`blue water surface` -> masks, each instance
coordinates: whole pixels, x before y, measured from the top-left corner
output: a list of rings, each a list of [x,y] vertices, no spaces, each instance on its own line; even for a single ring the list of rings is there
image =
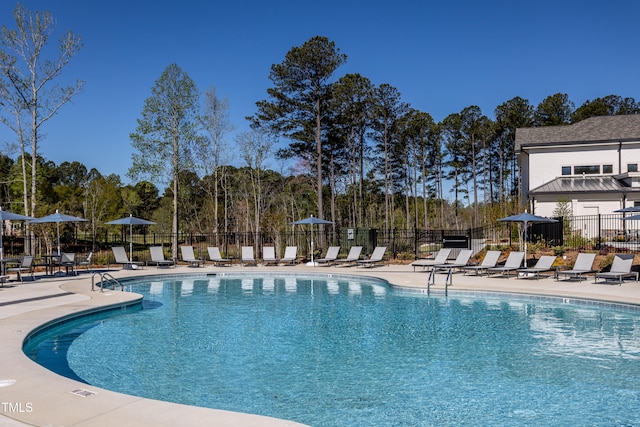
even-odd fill
[[[522,299],[439,296],[393,290],[380,281],[324,277],[269,276],[175,277],[133,285],[132,290],[144,294],[143,309],[100,314],[76,320],[37,335],[24,348],[28,355],[49,368],[93,385],[133,395],[187,404],[285,418],[315,426],[351,426],[556,425],[627,426],[640,425],[640,317],[637,311],[607,309]]]

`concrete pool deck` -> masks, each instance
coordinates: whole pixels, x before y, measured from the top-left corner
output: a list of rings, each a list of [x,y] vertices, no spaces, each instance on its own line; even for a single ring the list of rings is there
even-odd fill
[[[204,425],[217,426],[302,426],[292,421],[183,405],[126,395],[95,387],[57,375],[30,360],[22,351],[22,343],[29,333],[54,319],[111,306],[118,306],[136,302],[140,296],[119,290],[91,291],[92,274],[83,271],[78,276],[62,277],[45,277],[37,273],[35,282],[10,282],[0,289],[0,418],[0,426],[21,426],[26,425],[49,426],[188,426]],[[539,295],[613,302],[640,305],[640,283],[629,281],[621,285],[593,284],[593,276],[582,282],[555,281],[552,277],[538,280],[495,277],[479,277],[458,273],[453,275],[453,285],[448,287],[450,292],[474,291]],[[139,270],[110,270],[110,274],[116,278],[162,274],[221,272],[283,272],[361,275],[381,278],[396,286],[426,290],[428,273],[419,268],[415,273],[410,265],[388,265],[371,268],[341,267],[309,267],[305,265],[270,267],[215,267],[208,265],[203,268],[178,267],[170,269],[151,267]],[[431,290],[441,294],[445,288],[445,274],[437,274]]]

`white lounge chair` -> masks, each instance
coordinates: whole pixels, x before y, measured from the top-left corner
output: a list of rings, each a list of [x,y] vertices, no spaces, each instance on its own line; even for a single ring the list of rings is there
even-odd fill
[[[257,262],[254,256],[254,250],[253,246],[243,246],[241,249],[241,265],[244,266],[247,264],[250,264],[257,265]]]
[[[209,257],[211,261],[212,261],[214,265],[232,265],[232,261],[231,259],[223,258],[218,247],[211,247],[211,246],[207,248]]]
[[[362,246],[352,246],[346,258],[340,259],[336,259],[335,262],[347,266],[351,264],[355,264],[359,258],[362,250]]]
[[[329,265],[336,261],[337,258],[339,254],[340,248],[340,246],[330,246],[327,250],[326,254],[325,254],[324,258],[316,259],[315,261],[316,263]]]
[[[452,275],[454,269],[461,269],[466,266],[473,252],[472,250],[468,249],[461,249],[454,261],[450,263],[434,264],[431,268],[427,282],[429,284],[435,284],[435,273],[439,271],[446,272],[447,276],[446,281],[447,284],[452,284]]]
[[[204,264],[204,260],[196,258],[195,257],[193,246],[187,246],[181,246],[180,249],[181,249],[182,261],[187,262],[190,267],[199,267]]]
[[[490,268],[496,267],[498,261],[501,253],[502,252],[494,250],[490,250],[486,252],[486,253],[481,264],[479,265],[469,265],[462,268],[465,274],[468,272],[475,271],[476,275],[480,275],[485,272]]]
[[[559,280],[561,276],[566,276],[569,280],[573,279],[577,279],[581,282],[584,277],[584,275],[590,273],[594,272],[593,267],[593,263],[595,259],[596,253],[579,253],[574,264],[573,268],[569,270],[561,270],[557,271],[556,275],[556,279]]]
[[[297,246],[287,246],[285,249],[285,253],[283,258],[279,260],[282,263],[291,264],[295,264],[295,263],[297,259]]]
[[[415,272],[416,267],[424,267],[422,268],[430,267],[437,264],[445,264],[452,249],[448,248],[444,248],[439,250],[434,259],[419,259],[411,264],[413,267]]]
[[[369,259],[357,260],[357,264],[364,267],[372,267],[377,264],[384,262],[384,256],[386,251],[386,247],[376,247],[373,252]]]
[[[33,269],[33,261],[34,257],[30,255],[26,255],[21,258],[19,266],[8,268],[6,269],[6,273],[11,273],[13,272],[17,274],[17,280],[18,278],[22,283],[24,274],[22,273],[29,273],[32,280],[35,280]]]
[[[271,264],[276,265],[278,264],[278,260],[275,255],[275,247],[271,246],[264,246],[263,249],[262,265],[266,266],[267,265]]]
[[[449,271],[455,269],[462,269],[466,267],[473,253],[473,251],[469,249],[462,249],[458,254],[455,260],[450,263],[436,264],[432,266],[432,271],[442,270]]]
[[[524,259],[524,252],[518,251],[514,251],[509,254],[504,265],[500,267],[494,267],[487,270],[489,275],[499,273],[503,276],[508,276],[510,272],[516,272],[520,268],[522,263]]]
[[[124,269],[138,267],[142,268],[145,264],[143,262],[133,261],[129,260],[124,247],[112,247],[112,251],[114,255],[115,262],[113,263],[122,265]],[[109,264],[108,262],[107,268],[109,268]]]
[[[594,283],[604,283],[602,282],[598,282],[598,279],[604,279],[604,282],[616,282],[621,285],[626,277],[635,278],[636,283],[638,280],[639,272],[632,272],[631,269],[633,264],[634,256],[633,254],[619,254],[615,256],[609,272],[599,272],[595,274]]]
[[[540,273],[542,273],[554,270],[553,265],[556,260],[557,256],[544,255],[539,258],[534,266],[529,268],[522,268],[517,270],[516,278],[533,278],[540,279]]]
[[[168,267],[175,266],[174,260],[169,260],[165,259],[164,255],[163,246],[152,246],[148,249],[150,250],[151,260],[147,261],[147,265],[154,264],[158,267]]]

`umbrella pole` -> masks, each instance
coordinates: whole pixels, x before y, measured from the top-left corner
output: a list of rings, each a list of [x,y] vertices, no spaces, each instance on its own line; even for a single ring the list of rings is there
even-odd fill
[[[525,220],[524,225],[524,268],[527,268],[527,223]]]
[[[133,261],[132,256],[132,224],[130,224],[130,250],[129,261],[131,262]]]
[[[60,248],[60,239],[59,226],[59,222],[56,222],[57,232],[57,254],[59,257],[61,253]]]

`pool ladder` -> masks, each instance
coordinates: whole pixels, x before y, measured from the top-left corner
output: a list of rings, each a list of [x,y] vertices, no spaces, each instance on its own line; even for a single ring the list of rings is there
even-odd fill
[[[124,289],[124,285],[121,283],[110,274],[106,273],[95,272],[92,276],[92,285],[91,290],[94,291],[95,289],[95,276],[100,274],[100,280],[97,284],[100,288],[100,292],[103,292],[104,286],[111,284],[111,290],[115,289],[116,284],[120,286],[122,292]]]
[[[449,294],[448,293],[448,287],[453,284],[452,283],[453,273],[453,269],[454,268],[450,267],[445,269],[449,270],[447,272],[447,276],[445,280],[445,295]],[[427,287],[427,293],[430,293],[430,286],[433,284],[435,287],[435,278],[436,268],[437,267],[433,266],[429,273]]]

